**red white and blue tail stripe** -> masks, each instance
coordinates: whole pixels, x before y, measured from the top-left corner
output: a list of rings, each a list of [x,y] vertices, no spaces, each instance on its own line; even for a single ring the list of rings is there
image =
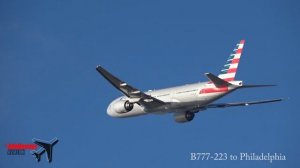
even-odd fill
[[[226,81],[234,81],[238,66],[245,42],[245,40],[241,40],[234,50],[233,51],[233,52],[229,57],[226,63],[221,71],[220,75],[218,75],[218,77]]]

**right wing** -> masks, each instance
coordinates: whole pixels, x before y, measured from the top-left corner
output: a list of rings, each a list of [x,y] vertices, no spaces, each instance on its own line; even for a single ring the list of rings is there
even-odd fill
[[[110,73],[102,67],[98,65],[96,69],[104,78],[112,84],[115,88],[119,90],[125,95],[129,98],[136,100],[137,103],[148,108],[154,108],[160,106],[167,104],[166,103],[151,96],[144,93],[123,81],[119,79]]]
[[[228,103],[224,103],[210,104],[205,107],[208,108],[223,108],[227,107],[240,106],[247,106],[252,105],[265,103],[269,103],[273,102],[282,101],[282,99],[271,99],[269,100],[253,101],[246,102],[242,102]]]

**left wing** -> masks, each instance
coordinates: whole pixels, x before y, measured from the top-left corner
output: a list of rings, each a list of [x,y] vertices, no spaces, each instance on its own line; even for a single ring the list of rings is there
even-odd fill
[[[135,101],[133,101],[144,106],[147,108],[152,108],[160,106],[167,104],[166,103],[151,96],[144,93],[123,81],[119,79],[110,73],[102,67],[98,65],[96,69],[102,76],[112,84],[115,88],[119,90],[125,95]]]
[[[273,102],[282,101],[282,99],[271,99],[269,100],[253,101],[246,102],[242,102],[228,103],[224,103],[210,104],[205,107],[208,108],[223,108],[227,107],[240,106],[247,106],[252,105],[265,103],[269,103]]]

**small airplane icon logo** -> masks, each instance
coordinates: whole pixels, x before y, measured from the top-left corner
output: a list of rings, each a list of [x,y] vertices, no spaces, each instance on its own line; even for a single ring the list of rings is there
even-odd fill
[[[52,162],[52,157],[53,147],[58,141],[58,139],[56,138],[51,139],[53,140],[47,141],[39,139],[34,139],[36,138],[32,139],[33,143],[34,143],[39,146],[41,147],[36,150],[31,151],[32,154],[36,159],[38,163],[41,159],[41,155],[45,153],[46,151],[47,155],[47,158],[49,163]]]

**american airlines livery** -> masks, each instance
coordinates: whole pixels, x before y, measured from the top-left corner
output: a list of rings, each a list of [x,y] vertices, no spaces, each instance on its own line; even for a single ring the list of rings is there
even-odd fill
[[[236,46],[232,53],[229,57],[220,74],[216,76],[211,73],[204,73],[209,80],[210,81],[191,84],[144,92],[141,91],[116,77],[102,67],[101,66],[97,66],[96,70],[117,89],[121,91],[125,96],[120,97],[111,102],[106,113],[112,117],[124,118],[148,114],[163,114],[173,112],[174,116],[176,122],[181,123],[192,121],[197,112],[205,110],[209,108],[221,108],[239,106],[244,106],[281,101],[283,99],[274,99],[255,101],[227,103],[212,103],[224,96],[238,89],[245,88],[262,87],[273,86],[275,85],[243,85],[243,82],[235,80],[236,73],[245,42],[245,40],[241,40]]]

